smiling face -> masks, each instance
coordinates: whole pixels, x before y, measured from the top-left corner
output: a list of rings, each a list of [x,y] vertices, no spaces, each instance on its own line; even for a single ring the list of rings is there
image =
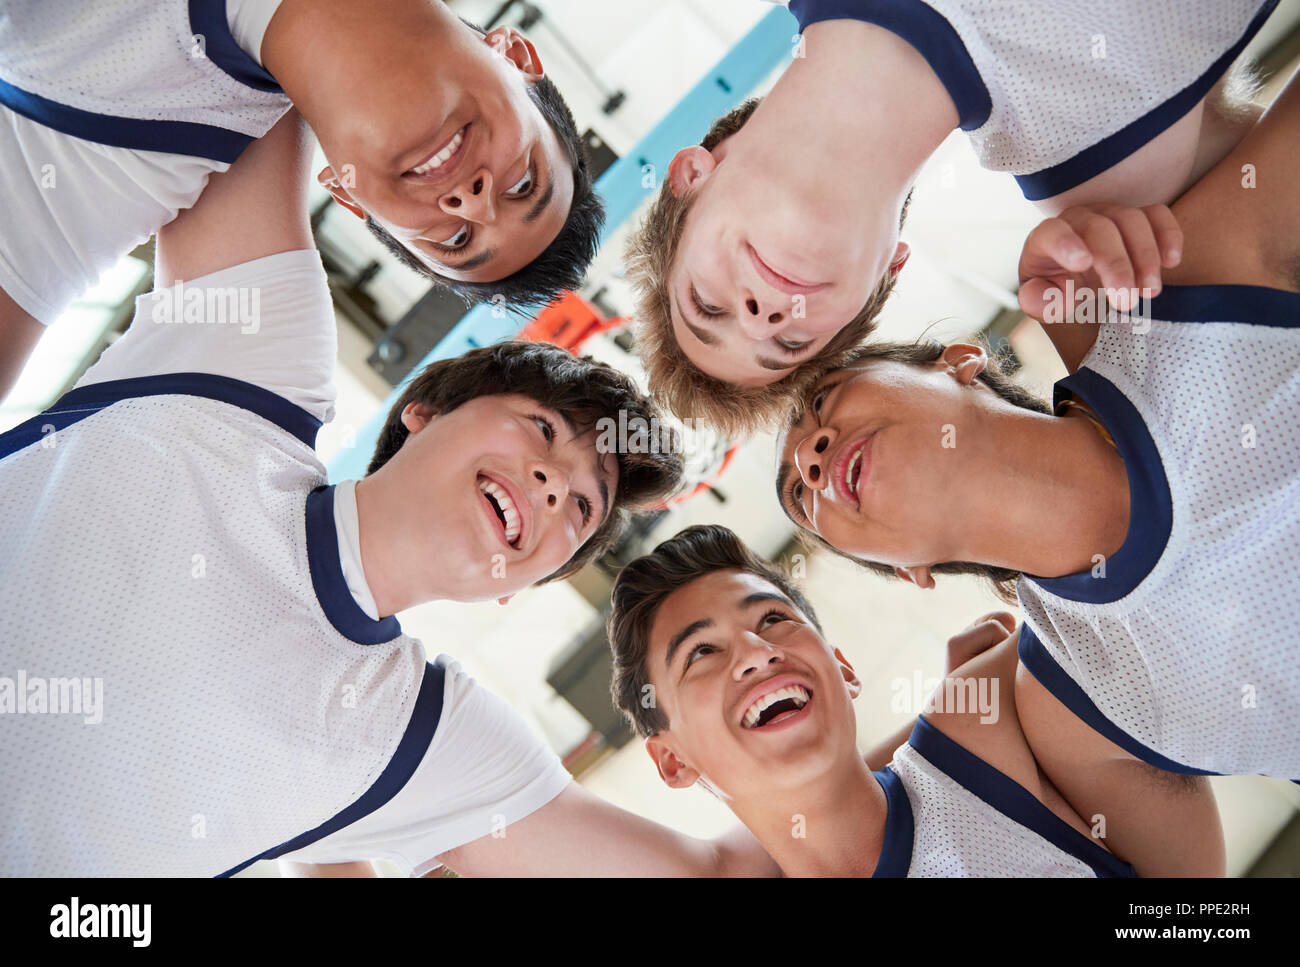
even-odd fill
[[[671,592],[658,608],[650,629],[646,668],[659,707],[669,724],[645,743],[667,784],[677,787],[689,786],[702,776],[724,800],[751,802],[780,789],[794,789],[825,774],[833,766],[858,759],[852,701],[860,689],[850,664],[824,641],[811,622],[773,584],[750,572],[727,570],[710,572]]]
[[[397,552],[398,558],[421,575],[424,587],[439,590],[437,595],[463,601],[497,599],[535,583],[561,568],[601,525],[614,503],[618,481],[617,457],[597,452],[595,431],[577,434],[560,413],[522,395],[479,396],[442,415],[421,403],[408,404],[401,418],[410,435],[380,472],[396,476],[403,505],[387,509],[399,517],[410,544]]]
[[[573,201],[574,168],[566,151],[528,93],[527,84],[542,76],[542,66],[531,43],[513,28],[501,27],[484,36],[457,26],[438,47],[439,70],[394,71],[392,64],[401,62],[400,52],[385,52],[385,64],[375,66],[385,83],[373,87],[359,115],[316,126],[330,166],[319,179],[354,214],[370,217],[435,273],[456,281],[490,282],[511,276],[543,252],[563,227]],[[428,55],[412,61],[423,64]]]
[[[961,506],[960,492],[973,484],[963,472],[974,450],[966,438],[992,394],[975,378],[987,366],[987,356],[979,346],[952,345],[935,362],[922,365],[884,359],[869,360],[828,374],[810,392],[805,410],[778,440],[779,464],[777,486],[781,505],[796,524],[819,535],[835,548],[860,558],[906,568],[948,560],[954,533],[962,525],[952,508]]]
[[[670,188],[676,196],[692,198],[667,284],[674,337],[684,353],[702,371],[733,386],[772,384],[825,348],[837,332],[857,316],[888,271],[896,272],[907,258],[907,245],[898,242],[900,207],[848,213],[829,191],[814,197],[801,197],[781,175],[780,160],[767,158],[771,146],[755,151],[752,141],[743,141],[743,152],[733,146],[747,135],[743,129],[710,152],[699,145],[680,151],[669,168]]]

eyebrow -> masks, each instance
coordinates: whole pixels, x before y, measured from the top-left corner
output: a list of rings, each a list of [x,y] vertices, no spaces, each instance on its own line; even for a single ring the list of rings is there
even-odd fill
[[[691,322],[678,299],[674,296],[674,304],[680,317],[684,324],[701,343],[708,346],[715,346],[719,345],[720,341],[716,336],[698,327]]]
[[[712,619],[706,618],[692,622],[674,636],[669,643],[666,656],[665,667],[671,667],[674,656],[681,644],[692,635],[705,628],[712,627],[714,623]]]
[[[684,628],[670,640],[666,656],[665,667],[671,667],[674,656],[681,645],[694,634],[701,630],[713,626],[713,619],[705,618],[693,622]],[[784,604],[794,610],[798,609],[785,595],[772,591],[753,592],[741,599],[738,605],[740,610],[746,610],[755,604],[767,601],[773,601]]]
[[[546,189],[538,199],[529,212],[524,215],[522,221],[526,224],[533,222],[539,217],[549,204],[553,197],[555,184],[554,179],[550,177],[551,173],[548,170],[548,183]]]
[[[497,254],[497,248],[487,248],[478,255],[472,257],[460,263],[446,262],[441,262],[444,267],[457,271],[469,271],[480,267],[495,258]]]

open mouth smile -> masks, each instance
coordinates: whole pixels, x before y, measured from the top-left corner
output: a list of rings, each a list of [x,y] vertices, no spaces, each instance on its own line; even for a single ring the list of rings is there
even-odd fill
[[[477,486],[486,504],[495,526],[504,543],[516,551],[522,547],[526,526],[526,506],[521,496],[505,482],[481,473],[477,479]]]
[[[861,508],[860,489],[870,470],[871,447],[874,437],[873,433],[854,442],[841,450],[835,461],[832,474],[832,480],[839,497],[858,509]]]
[[[790,723],[802,716],[814,697],[812,691],[803,685],[788,680],[774,689],[768,689],[751,700],[746,707],[741,722],[741,727],[749,730],[773,728]]]

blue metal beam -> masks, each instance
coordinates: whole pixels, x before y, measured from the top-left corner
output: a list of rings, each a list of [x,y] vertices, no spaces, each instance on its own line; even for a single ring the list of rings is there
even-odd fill
[[[602,242],[635,213],[654,187],[644,187],[646,165],[652,165],[656,173],[665,172],[673,154],[683,146],[700,142],[714,119],[732,109],[790,55],[797,40],[797,22],[784,7],[773,7],[729,53],[695,85],[662,121],[602,175],[594,186],[606,203],[607,217]],[[356,434],[356,444],[341,451],[328,465],[331,481],[364,476],[377,436],[388,413],[410,380],[432,362],[460,355],[472,348],[512,338],[522,327],[519,317],[492,306],[481,305],[471,309],[383,402],[377,414]]]

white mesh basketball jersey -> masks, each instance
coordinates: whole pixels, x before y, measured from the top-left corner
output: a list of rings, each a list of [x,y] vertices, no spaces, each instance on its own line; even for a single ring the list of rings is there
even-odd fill
[[[1099,327],[1098,339],[1077,372],[1057,384],[1056,398],[1072,395],[1089,405],[1114,438],[1129,477],[1130,528],[1121,549],[1086,572],[1058,578],[1021,577],[1017,593],[1026,618],[1018,650],[1027,669],[1085,722],[1141,759],[1168,770],[1300,778],[1300,571],[1293,565],[1300,524],[1300,294],[1248,285],[1167,286],[1150,304],[1150,319],[1125,315]]]
[[[1135,875],[1131,867],[1062,820],[1023,787],[961,746],[920,716],[907,744],[898,749],[891,764],[875,774],[886,792],[888,806],[884,843],[874,876],[949,877],[1127,877]]]
[[[245,46],[257,43],[279,0],[244,0],[229,5],[242,33],[236,42],[223,0],[120,0],[91,4],[62,0],[9,0],[0,11],[0,165],[6,173],[4,225],[0,227],[0,286],[28,313],[47,325],[125,253],[194,203],[212,173],[224,171],[248,144],[268,131],[289,107],[289,99]]]
[[[428,674],[422,646],[401,634],[395,620],[370,621],[340,588],[331,498],[310,445],[317,425],[309,415],[256,386],[200,373],[94,383],[70,392],[48,411],[0,438],[0,511],[6,539],[0,551],[0,614],[4,614],[3,673],[13,684],[2,718],[0,861],[6,875],[217,875],[290,845],[309,830],[323,835],[391,798],[417,766],[437,726],[442,677]],[[55,701],[55,684],[68,678],[83,692],[78,715]]]
[[[946,88],[983,167],[1014,174],[1026,198],[1034,201],[1055,196],[1108,169],[1156,137],[1195,106],[1225,72],[1276,6],[1277,0],[1037,0],[790,0],[788,6],[802,28],[827,19],[858,19],[886,28],[919,50]]]
[[[558,758],[510,707],[441,655],[433,664],[391,616],[380,621],[359,602],[372,599],[360,562],[360,535],[352,486],[328,487],[310,441],[333,410],[334,317],[319,254],[314,250],[280,252],[139,298],[131,328],[55,407],[0,437],[0,721],[0,875],[221,875],[259,858],[287,854],[313,863],[390,858],[409,872],[427,872],[440,854],[530,815],[573,781]],[[237,291],[261,294],[250,316],[221,298]]]

